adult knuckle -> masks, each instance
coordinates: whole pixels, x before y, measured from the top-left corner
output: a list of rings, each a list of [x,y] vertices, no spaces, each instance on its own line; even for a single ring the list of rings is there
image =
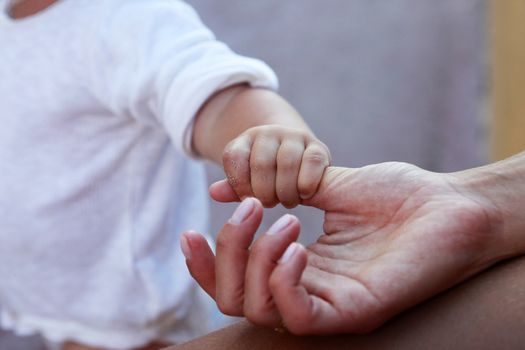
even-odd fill
[[[279,291],[283,285],[283,281],[280,274],[276,271],[273,272],[275,273],[272,273],[269,279],[268,283],[270,290],[274,293],[277,291]]]
[[[218,300],[217,301],[217,306],[218,308],[223,314],[231,316],[240,316],[242,313],[237,305],[231,301],[229,300],[220,299]]]
[[[275,309],[275,305],[273,301],[265,298],[264,299],[253,300],[247,304],[246,299],[243,310],[243,315],[251,322],[256,325],[261,326],[269,327],[274,326],[278,323],[279,317]]]
[[[271,240],[265,239],[268,237],[262,237],[254,243],[250,251],[250,261],[255,263],[259,268],[272,268],[274,264],[271,258],[271,252],[273,246]],[[247,279],[250,279],[254,276],[246,276]]]
[[[229,248],[231,240],[226,236],[228,235],[220,234],[219,234],[216,240],[216,249],[219,251],[223,251]]]
[[[301,316],[301,312],[296,312],[296,316],[292,318],[289,320],[285,321],[286,327],[292,334],[300,336],[307,335],[309,332],[309,324],[311,323],[309,318],[307,317]]]
[[[250,307],[245,307],[243,313],[246,318],[251,322],[257,325],[262,325],[262,324],[264,320],[258,307],[254,306],[255,305],[250,305]]]
[[[264,241],[263,243],[260,239],[254,243],[254,244],[251,249],[250,254],[250,259],[255,261],[259,261],[263,260],[265,252]]]

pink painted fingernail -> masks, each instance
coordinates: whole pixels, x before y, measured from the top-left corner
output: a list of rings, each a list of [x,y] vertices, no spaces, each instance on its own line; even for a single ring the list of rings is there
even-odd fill
[[[188,238],[183,234],[180,239],[180,243],[181,249],[184,255],[187,260],[191,259],[191,250],[189,244]]]
[[[233,214],[229,221],[231,224],[238,225],[244,221],[250,215],[254,208],[254,203],[255,205],[254,199],[250,197],[242,201]]]
[[[286,250],[279,261],[280,264],[283,264],[289,261],[290,259],[298,249],[299,248],[299,244],[294,242],[295,243],[291,243]]]
[[[273,235],[283,231],[283,230],[291,224],[294,218],[294,216],[289,214],[285,214],[287,215],[282,216],[279,220],[274,223],[267,232],[267,235]]]

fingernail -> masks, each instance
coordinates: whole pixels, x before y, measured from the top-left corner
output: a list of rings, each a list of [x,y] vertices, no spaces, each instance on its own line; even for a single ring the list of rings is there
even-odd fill
[[[254,208],[254,202],[253,198],[248,198],[244,200],[243,200],[239,206],[237,208],[230,219],[229,222],[233,224],[237,225],[243,222],[249,215],[253,210]]]
[[[294,216],[290,215],[291,214],[287,214],[283,216],[280,219],[274,223],[267,232],[268,235],[273,235],[283,231],[286,227],[290,225],[293,220]]]
[[[295,243],[290,244],[284,253],[279,261],[280,264],[283,264],[289,261],[290,259],[294,254],[297,250],[299,246],[299,244],[294,242]]]
[[[191,250],[189,244],[188,238],[183,234],[181,237],[180,242],[181,249],[184,255],[187,260],[191,259]]]
[[[304,194],[303,193],[299,194],[299,195],[302,200],[306,200],[311,198],[313,195],[306,193]]]

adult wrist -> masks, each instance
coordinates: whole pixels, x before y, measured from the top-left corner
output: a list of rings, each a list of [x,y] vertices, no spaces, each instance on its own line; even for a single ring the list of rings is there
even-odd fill
[[[490,224],[491,234],[496,236],[497,245],[493,247],[493,257],[496,261],[525,254],[525,152],[508,159],[482,167],[471,169],[453,174],[458,180],[465,194],[480,204],[484,209],[486,217]]]

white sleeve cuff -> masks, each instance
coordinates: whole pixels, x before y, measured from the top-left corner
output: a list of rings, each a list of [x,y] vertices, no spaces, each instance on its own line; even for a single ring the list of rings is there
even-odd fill
[[[230,54],[226,57],[216,57],[213,63],[209,64],[205,71],[200,68],[198,74],[191,69],[184,73],[170,87],[167,94],[163,114],[164,124],[177,150],[191,157],[197,156],[192,149],[192,139],[194,119],[199,110],[210,97],[218,91],[237,84],[246,83],[254,87],[278,90],[278,80],[273,70],[262,61],[241,56]]]

